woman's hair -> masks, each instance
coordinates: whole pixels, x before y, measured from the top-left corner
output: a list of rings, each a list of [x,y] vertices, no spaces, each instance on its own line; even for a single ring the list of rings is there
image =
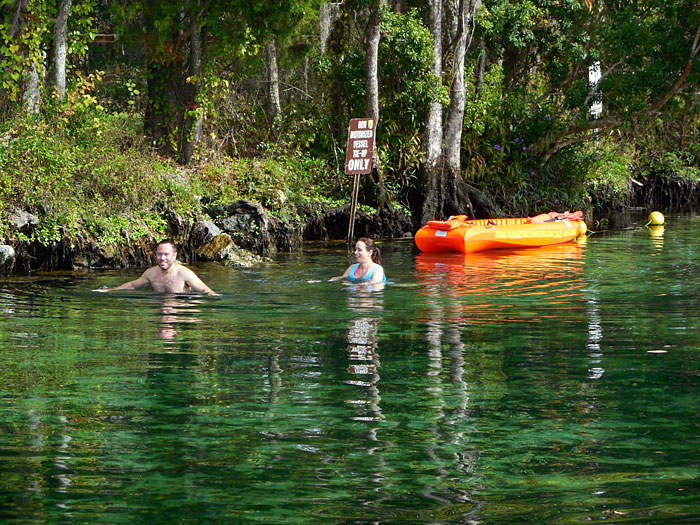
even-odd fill
[[[371,260],[377,264],[381,264],[382,262],[381,254],[380,250],[376,245],[374,241],[365,237],[361,237],[363,238],[359,238],[357,242],[363,242],[365,245],[367,250],[371,253]]]

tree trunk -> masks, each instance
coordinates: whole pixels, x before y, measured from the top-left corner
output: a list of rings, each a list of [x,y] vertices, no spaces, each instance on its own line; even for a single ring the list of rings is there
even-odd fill
[[[437,166],[442,150],[442,141],[443,137],[442,130],[442,104],[437,100],[433,100],[429,106],[422,142],[423,166],[426,169],[432,169]],[[442,14],[441,4],[442,0],[430,0],[430,13],[429,20],[434,52],[432,71],[439,80],[442,76]]]
[[[442,57],[441,30],[445,32],[451,59],[447,69],[451,72],[450,81],[450,103],[446,114],[443,132],[439,133],[434,127],[440,123],[441,112],[437,112],[438,106],[432,103],[427,117],[423,148],[424,156],[420,177],[422,184],[418,201],[417,227],[432,219],[445,219],[451,215],[464,214],[474,217],[491,217],[497,213],[496,207],[484,193],[462,180],[460,160],[465,98],[464,67],[464,58],[473,34],[473,18],[480,4],[480,0],[447,0],[442,6],[442,24],[435,19],[441,8],[432,0],[430,21],[436,57]],[[441,67],[438,63],[433,70],[441,73]],[[441,143],[444,138],[444,151]]]
[[[53,68],[51,78],[57,97],[61,100],[65,99],[66,89],[66,69],[67,47],[67,29],[69,13],[71,8],[72,0],[62,0],[59,9],[58,15],[56,19],[54,27],[52,57],[51,56]]]
[[[177,106],[175,100],[173,81],[180,78],[180,71],[174,62],[167,62],[150,61],[148,65],[147,84],[147,98],[144,119],[144,131],[149,136],[152,146],[159,149],[163,154],[170,155],[174,153],[175,145],[171,135],[174,131],[173,116],[177,114]]]
[[[12,11],[11,23],[7,35],[8,39],[14,38],[21,30],[25,24],[25,20],[24,16],[30,0],[16,0],[15,4]]]
[[[320,47],[321,54],[325,54],[328,40],[332,32],[334,25],[340,14],[340,3],[332,2],[325,2],[319,13],[319,25]]]
[[[480,0],[448,0],[445,11],[447,36],[452,45],[452,51],[450,87],[450,103],[447,111],[444,134],[445,144],[445,157],[446,169],[459,173],[461,169],[461,141],[464,115],[465,95],[464,70],[464,58],[472,39],[474,26],[473,21],[480,4]]]
[[[419,172],[419,183],[411,190],[410,201],[415,204],[413,208],[421,212],[414,214],[417,222],[413,227],[418,228],[437,213],[434,208],[437,203],[435,199],[437,170],[441,160],[443,135],[442,124],[443,105],[437,100],[433,100],[429,106],[422,141],[422,162]],[[442,0],[430,0],[429,27],[431,32],[434,54],[432,72],[438,79],[442,79]]]
[[[380,37],[380,23],[378,9],[373,9],[370,15],[366,30],[366,49],[365,72],[366,106],[365,117],[378,121],[379,115],[378,71],[378,56]]]
[[[39,75],[36,62],[35,64],[30,57],[30,50],[22,38],[23,33],[32,30],[31,25],[31,12],[28,12],[30,0],[17,0],[12,8],[11,15],[11,21],[7,29],[6,38],[7,42],[13,41],[17,42],[19,59],[24,69],[24,74],[19,78],[17,95],[18,94],[24,108],[30,113],[34,114],[38,113],[40,105]]]
[[[26,74],[24,91],[23,96],[24,105],[27,111],[32,114],[37,114],[40,109],[41,100],[40,83],[40,77],[35,63],[30,61]]]
[[[308,97],[309,89],[309,56],[307,53],[304,57],[303,66],[303,77],[302,81],[303,95]]]
[[[199,13],[195,11],[190,14],[189,61],[186,76],[182,89],[182,98],[185,106],[180,109],[182,113],[181,124],[179,128],[179,162],[185,165],[191,162],[196,144],[201,140],[201,135],[203,116],[202,108],[198,107],[197,102],[201,84],[201,63],[202,57]]]
[[[267,71],[268,75],[268,114],[271,124],[273,132],[273,136],[276,140],[278,126],[281,115],[281,109],[279,89],[279,78],[276,47],[274,37],[271,37],[266,46]]]
[[[479,43],[480,51],[480,56],[478,61],[477,74],[476,91],[479,96],[483,93],[486,64],[487,56],[487,51],[484,39],[482,38]]]
[[[353,18],[343,11],[351,9],[346,2],[341,3],[329,2],[324,5],[320,13],[321,51],[334,57],[340,68],[346,61],[346,40],[349,34],[348,24]],[[330,97],[331,111],[330,122],[328,126],[331,137],[341,136],[347,130],[348,122],[348,114],[343,81],[339,75],[335,75],[332,81]],[[334,142],[334,153],[337,170],[343,170],[343,159],[338,157],[342,147]],[[345,153],[343,148],[341,154]]]
[[[366,54],[365,65],[365,78],[366,104],[365,117],[374,119],[375,123],[379,123],[379,96],[378,73],[378,57],[380,37],[380,26],[379,11],[384,4],[384,0],[379,0],[373,7],[370,13],[365,35]],[[388,204],[388,197],[382,181],[379,165],[376,146],[377,142],[376,131],[375,133],[375,143],[373,153],[373,168],[372,172],[363,185],[363,193],[368,204],[379,208]],[[375,131],[379,124],[375,124]]]
[[[459,173],[449,170],[445,170],[439,165],[431,169],[424,168],[423,176],[425,180],[423,188],[423,201],[420,215],[416,216],[417,220],[414,226],[419,228],[429,220],[446,220],[449,216],[463,214],[473,218],[490,218],[498,215],[498,209],[490,198],[480,190],[466,182]]]

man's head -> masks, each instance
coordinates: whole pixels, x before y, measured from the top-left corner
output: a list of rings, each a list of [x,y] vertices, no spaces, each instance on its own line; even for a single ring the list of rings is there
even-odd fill
[[[162,270],[167,271],[177,259],[177,249],[175,243],[170,239],[165,239],[157,244],[156,249],[156,254],[157,264]]]

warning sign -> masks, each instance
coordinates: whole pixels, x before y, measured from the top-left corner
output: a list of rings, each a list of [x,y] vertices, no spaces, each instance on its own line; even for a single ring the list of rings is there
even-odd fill
[[[372,172],[372,162],[374,147],[376,120],[367,118],[361,118],[359,119],[351,119],[349,127],[348,140],[346,153],[345,170],[345,174],[363,174]]]

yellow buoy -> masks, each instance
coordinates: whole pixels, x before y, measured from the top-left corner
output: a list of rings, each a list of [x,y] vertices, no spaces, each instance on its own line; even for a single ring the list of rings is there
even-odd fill
[[[663,225],[665,220],[664,215],[657,211],[655,211],[650,214],[648,218],[649,224],[654,225]]]

